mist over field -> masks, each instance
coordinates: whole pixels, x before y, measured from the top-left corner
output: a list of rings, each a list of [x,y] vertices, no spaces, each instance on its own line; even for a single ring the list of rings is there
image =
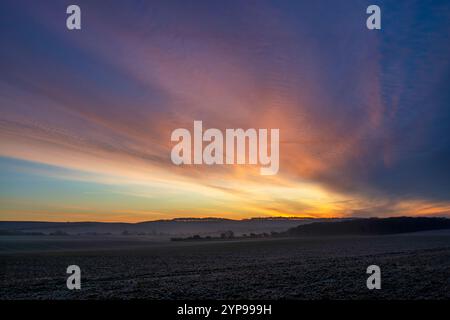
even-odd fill
[[[0,281],[2,289],[0,299],[223,299],[450,299],[450,230],[447,219],[416,219],[412,221],[406,217],[406,224],[414,223],[416,229],[427,227],[435,230],[400,233],[398,228],[384,235],[364,234],[348,234],[348,224],[354,222],[367,225],[373,224],[373,219],[325,222],[314,222],[287,229],[298,233],[299,228],[317,225],[313,228],[341,230],[339,235],[284,234],[262,238],[245,238],[238,235],[228,239],[213,238],[208,241],[185,241],[173,242],[168,239],[136,234],[25,235],[21,234],[0,236]],[[82,290],[71,291],[66,289],[67,265],[79,265],[82,273]],[[368,290],[366,286],[366,268],[373,264],[380,266],[382,273],[382,290]],[[376,219],[377,224],[392,225],[390,219]],[[21,226],[32,230],[29,223]],[[396,218],[395,223],[402,221]]]
[[[217,236],[224,232],[231,230],[238,235],[253,233],[261,233],[280,232],[299,225],[321,221],[337,221],[340,219],[319,219],[297,218],[256,218],[239,220],[210,218],[185,218],[166,220],[161,220],[136,223],[112,223],[90,222],[74,222],[70,223],[58,222],[48,222],[0,221],[0,232],[22,234],[32,233],[49,235],[50,234],[56,235],[60,234],[77,235],[131,235],[152,236],[156,238],[166,238],[170,236],[177,236],[204,235]]]
[[[156,243],[132,239],[104,242],[94,239],[88,239],[80,246],[76,239],[43,239],[37,242],[33,239],[1,240],[1,299],[239,299],[450,299],[450,232],[441,232],[403,235],[328,238],[265,239],[212,242]],[[73,264],[79,265],[82,271],[81,291],[69,291],[66,287],[66,267]],[[379,265],[382,271],[382,290],[369,291],[366,287],[366,268],[373,264]],[[23,251],[24,245],[29,251]]]

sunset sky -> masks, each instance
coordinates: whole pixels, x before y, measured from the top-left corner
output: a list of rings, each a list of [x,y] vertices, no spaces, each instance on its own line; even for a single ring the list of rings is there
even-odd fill
[[[33,1],[1,0],[0,9],[0,220],[97,221],[140,221],[181,217],[223,217],[235,219],[270,216],[328,217],[421,215],[450,216],[450,5],[448,1],[265,1],[225,1],[221,0],[195,1]],[[280,169],[276,176],[261,176],[256,165],[176,166],[170,161],[171,132],[178,127],[192,130],[193,120],[202,120],[204,128],[280,128]],[[70,31],[66,28],[66,6],[78,3],[82,13],[82,30]],[[382,30],[367,30],[366,7],[377,3],[382,9]]]

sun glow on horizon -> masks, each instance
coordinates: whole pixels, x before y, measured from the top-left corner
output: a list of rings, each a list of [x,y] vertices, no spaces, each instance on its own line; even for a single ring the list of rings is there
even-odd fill
[[[183,217],[221,217],[237,219],[262,216],[355,217],[414,215],[450,215],[450,154],[448,116],[449,96],[443,88],[448,87],[448,17],[437,5],[420,8],[433,18],[421,21],[424,32],[370,33],[361,23],[361,15],[349,4],[340,5],[331,25],[323,19],[323,4],[296,0],[275,6],[271,1],[239,7],[233,2],[210,2],[194,3],[157,1],[145,3],[138,11],[133,2],[111,2],[107,13],[99,2],[86,2],[83,9],[91,15],[88,31],[68,33],[60,24],[58,7],[45,3],[30,3],[25,6],[7,0],[6,26],[1,28],[0,73],[0,220],[97,221],[142,221]],[[194,120],[201,120],[205,128],[216,128],[221,131],[234,128],[256,128],[279,129],[279,159],[276,176],[261,176],[257,165],[177,166],[171,162],[171,133],[178,128],[191,128]],[[417,15],[414,7],[398,4],[391,12],[398,12],[398,19],[386,18],[393,28],[408,28]],[[14,21],[21,21],[21,28],[13,27]]]

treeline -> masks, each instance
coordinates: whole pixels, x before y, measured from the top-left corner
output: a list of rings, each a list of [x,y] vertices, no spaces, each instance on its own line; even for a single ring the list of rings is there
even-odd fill
[[[219,240],[242,239],[266,238],[274,237],[280,235],[280,233],[275,232],[265,233],[267,232],[261,233],[248,233],[250,234],[245,233],[239,236],[236,236],[233,231],[227,231],[225,232],[220,234],[220,236],[205,236],[195,235],[187,237],[181,238],[183,237],[177,237],[171,238],[171,241],[202,241]]]
[[[196,235],[184,238],[171,238],[172,241],[202,241],[215,240],[238,239],[267,238],[294,237],[324,236],[367,235],[380,235],[409,233],[423,231],[446,229],[450,229],[450,219],[446,218],[422,217],[395,217],[391,218],[368,218],[338,221],[328,222],[316,222],[302,225],[289,229],[284,232],[257,233],[243,234],[240,236],[235,236],[231,230],[216,237]]]
[[[332,222],[317,222],[303,225],[290,229],[284,233],[287,236],[324,236],[347,235],[376,235],[391,234],[406,233],[433,230],[446,229],[450,229],[450,219],[445,218],[411,217],[396,217],[392,218],[376,218],[360,219]]]

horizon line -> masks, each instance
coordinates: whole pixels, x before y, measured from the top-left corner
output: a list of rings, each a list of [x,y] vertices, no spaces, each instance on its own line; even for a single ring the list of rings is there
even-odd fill
[[[272,219],[285,220],[335,220],[339,219],[343,220],[352,219],[377,219],[400,218],[444,218],[449,219],[450,217],[446,216],[431,216],[427,215],[415,216],[401,215],[403,216],[394,216],[382,217],[378,216],[358,217],[357,216],[351,217],[298,217],[294,216],[290,217],[279,216],[261,217],[254,217],[238,219],[225,218],[221,217],[184,217],[165,219],[150,220],[146,220],[135,222],[113,221],[95,221],[91,220],[83,221],[56,221],[34,220],[0,220],[0,223],[6,222],[19,223],[29,222],[34,223],[94,223],[117,224],[136,224],[154,222],[198,221],[215,220],[238,221],[257,220],[268,220]]]

